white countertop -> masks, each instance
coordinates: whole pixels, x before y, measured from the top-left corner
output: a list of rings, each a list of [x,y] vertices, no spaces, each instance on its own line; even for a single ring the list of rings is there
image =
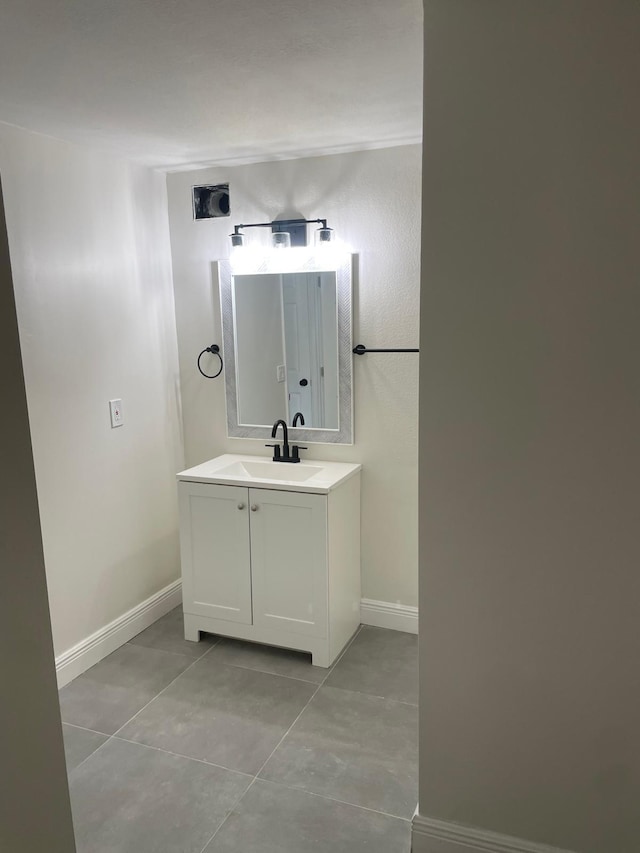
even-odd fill
[[[362,466],[358,463],[350,463],[319,461],[304,458],[300,463],[273,462],[270,456],[225,454],[181,472],[176,475],[179,481],[219,484],[310,493],[326,494],[359,471]]]

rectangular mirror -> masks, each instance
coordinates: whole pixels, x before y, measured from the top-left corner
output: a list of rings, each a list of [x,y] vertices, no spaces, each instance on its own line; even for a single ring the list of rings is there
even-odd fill
[[[222,315],[228,433],[230,437],[270,438],[272,424],[283,417],[292,430],[295,415],[299,424],[291,433],[296,442],[353,443],[352,412],[351,255],[310,256],[309,250],[289,249],[269,254],[269,260],[246,262],[232,266],[226,260],[218,263]]]

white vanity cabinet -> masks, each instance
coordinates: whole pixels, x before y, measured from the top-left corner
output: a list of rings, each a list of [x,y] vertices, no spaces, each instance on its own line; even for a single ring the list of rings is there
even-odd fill
[[[247,485],[238,485],[237,467],[232,482],[225,482],[223,474],[211,473],[207,482],[202,470],[206,465],[178,475],[183,601],[186,639],[198,641],[200,631],[311,652],[314,665],[329,667],[360,624],[360,466],[340,466],[354,469],[336,485],[320,487],[302,482],[257,483],[247,476]],[[321,463],[325,473],[328,463]]]

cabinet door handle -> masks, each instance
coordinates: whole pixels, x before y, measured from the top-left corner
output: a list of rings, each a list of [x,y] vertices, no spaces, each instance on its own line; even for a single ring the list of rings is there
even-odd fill
[[[238,510],[242,510],[245,508],[245,504],[241,502],[239,504],[238,502],[237,508]]]
[[[251,506],[251,510],[252,512],[256,512],[258,510],[258,506],[256,504],[252,504]]]

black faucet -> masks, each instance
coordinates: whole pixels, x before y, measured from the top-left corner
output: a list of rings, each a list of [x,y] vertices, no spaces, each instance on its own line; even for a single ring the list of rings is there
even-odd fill
[[[288,429],[286,422],[282,419],[278,419],[274,424],[272,430],[271,437],[275,439],[278,426],[282,425],[283,431],[283,440],[282,457],[289,457],[289,452]],[[278,445],[274,445],[274,448],[280,449]]]
[[[282,450],[279,444],[268,444],[265,446],[274,448],[273,462],[277,462],[300,463],[299,452],[300,449],[308,449],[305,447],[300,447],[295,445],[291,448],[289,447],[288,436],[288,428],[286,422],[282,419],[278,419],[273,426],[271,436],[275,439],[278,426],[282,425],[283,431],[283,443]]]
[[[299,420],[301,425],[305,425],[305,420],[303,415],[301,412],[297,412],[294,416],[292,424],[292,428],[297,426],[298,419]]]

